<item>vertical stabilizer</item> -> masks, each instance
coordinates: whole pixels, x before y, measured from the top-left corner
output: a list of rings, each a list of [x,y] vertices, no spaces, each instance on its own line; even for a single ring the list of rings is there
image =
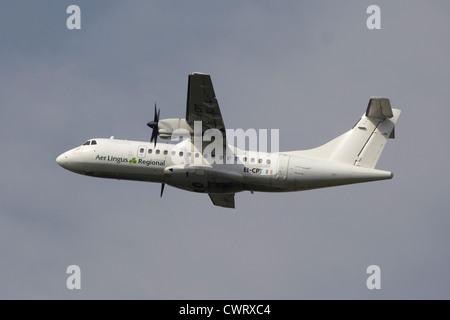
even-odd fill
[[[391,108],[389,99],[371,96],[366,112],[352,129],[331,141],[317,148],[303,151],[297,151],[292,153],[298,156],[305,156],[339,162],[367,168],[374,168],[389,138],[394,138],[394,128],[400,114],[401,110]]]

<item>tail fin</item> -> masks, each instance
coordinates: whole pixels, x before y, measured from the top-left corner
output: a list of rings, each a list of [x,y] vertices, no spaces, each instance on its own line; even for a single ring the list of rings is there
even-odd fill
[[[368,168],[374,168],[377,163],[387,141],[387,139],[396,137],[394,128],[400,114],[401,110],[391,108],[389,99],[378,97],[371,97],[366,112],[351,130],[329,142],[317,148],[308,150],[294,152],[295,155],[312,157],[345,163]]]

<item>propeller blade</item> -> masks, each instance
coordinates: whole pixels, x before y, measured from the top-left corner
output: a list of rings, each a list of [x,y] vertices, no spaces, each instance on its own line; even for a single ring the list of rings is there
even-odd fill
[[[154,137],[154,147],[156,147],[157,141],[157,137],[158,135],[156,131],[155,132],[154,136],[152,133],[152,138],[150,142],[152,142],[152,141]]]
[[[151,137],[150,142],[153,142],[154,140],[154,146],[156,147],[158,132],[157,126],[156,129],[154,126]]]
[[[154,140],[154,144],[156,147],[157,139],[157,138],[159,134],[158,125],[159,121],[160,109],[157,109],[156,103],[155,101],[154,117],[153,121],[148,122],[147,125],[148,126],[151,128],[152,128],[152,132],[150,140],[150,142],[153,142]]]
[[[165,185],[165,183],[162,183],[161,186],[160,199],[162,197]]]

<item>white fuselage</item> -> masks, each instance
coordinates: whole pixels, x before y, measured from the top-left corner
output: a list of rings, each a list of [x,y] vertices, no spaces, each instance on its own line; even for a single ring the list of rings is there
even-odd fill
[[[60,155],[57,159],[57,163],[65,169],[81,174],[95,177],[163,183],[185,190],[204,193],[233,193],[247,190],[251,191],[278,192],[296,191],[393,178],[390,172],[319,159],[297,156],[291,152],[269,153],[242,151],[229,146],[229,150],[235,150],[235,153],[213,158],[209,155],[201,154],[188,140],[177,144],[169,144],[122,140],[111,138],[109,139],[91,139],[95,144],[83,145],[70,150]]]

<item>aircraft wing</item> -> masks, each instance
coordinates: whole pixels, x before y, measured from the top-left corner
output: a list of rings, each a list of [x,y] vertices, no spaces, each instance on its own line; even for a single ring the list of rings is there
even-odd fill
[[[235,194],[233,193],[217,193],[213,194],[208,194],[212,201],[214,205],[229,208],[235,208],[235,200],[234,202]]]
[[[216,97],[210,75],[199,73],[190,73],[188,80],[187,105],[186,108],[186,122],[194,129],[194,121],[202,121],[202,134],[209,129],[217,129],[222,132],[223,142],[224,146],[226,146],[226,134],[225,127]]]

